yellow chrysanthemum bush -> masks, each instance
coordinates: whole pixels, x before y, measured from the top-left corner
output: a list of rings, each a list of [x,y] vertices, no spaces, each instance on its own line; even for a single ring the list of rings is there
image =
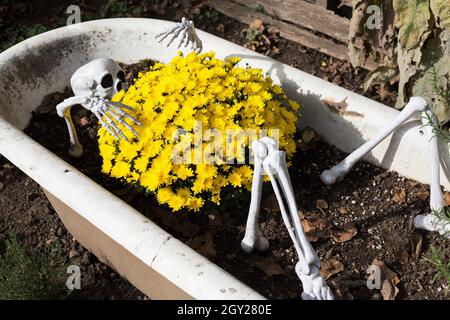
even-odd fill
[[[142,187],[147,191],[154,194],[160,204],[166,204],[174,211],[182,210],[197,211],[207,204],[220,204],[222,196],[232,190],[251,189],[252,167],[249,163],[249,144],[254,139],[266,135],[275,137],[289,159],[295,152],[294,134],[296,130],[298,104],[286,97],[281,87],[277,85],[259,69],[238,67],[239,58],[223,60],[215,58],[214,53],[190,54],[184,57],[181,53],[168,64],[156,63],[149,72],[139,75],[134,84],[126,92],[122,91],[112,99],[135,108],[137,118],[143,123],[142,127],[130,123],[138,133],[136,137],[119,125],[131,142],[115,139],[104,127],[99,130],[99,150],[103,160],[102,171],[111,176]]]

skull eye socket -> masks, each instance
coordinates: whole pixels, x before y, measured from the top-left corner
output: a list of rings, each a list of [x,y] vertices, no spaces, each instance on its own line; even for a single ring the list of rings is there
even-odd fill
[[[111,74],[104,75],[101,81],[101,86],[104,88],[109,88],[113,86],[113,78]]]
[[[117,75],[117,77],[121,82],[125,82],[125,75],[124,71],[120,70]]]

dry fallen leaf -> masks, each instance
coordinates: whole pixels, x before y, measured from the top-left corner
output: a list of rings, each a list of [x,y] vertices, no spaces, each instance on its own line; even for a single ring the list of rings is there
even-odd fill
[[[349,213],[349,210],[347,208],[343,207],[342,207],[338,209],[339,213],[345,215]]]
[[[321,276],[326,280],[332,276],[341,272],[344,270],[344,265],[339,261],[335,259],[330,259],[321,264],[320,273]]]
[[[262,208],[269,212],[270,213],[275,213],[280,212],[280,210],[278,202],[275,194],[273,193],[270,194],[270,195],[265,198],[262,202]]]
[[[301,140],[305,143],[307,144],[313,141],[317,138],[317,133],[313,130],[310,128],[306,128],[303,132]]]
[[[414,254],[414,258],[416,259],[420,258],[422,250],[423,240],[423,239],[421,235],[417,233],[413,233],[411,237],[411,240],[412,250]]]
[[[322,209],[328,209],[328,204],[326,200],[322,199],[318,199],[317,201],[316,199],[316,207]]]
[[[320,218],[306,218],[302,217],[301,220],[303,229],[308,238],[310,242],[315,242],[320,238],[329,238],[330,236],[330,231],[328,226],[328,222],[324,219]]]
[[[279,264],[275,263],[272,259],[268,258],[265,259],[254,264],[254,266],[262,271],[269,277],[273,276],[274,275],[285,275],[285,271],[284,270]]]
[[[445,206],[450,206],[450,194],[449,192],[445,192],[444,194],[444,198]]]
[[[79,124],[83,127],[90,124],[90,121],[88,117],[83,117],[79,119]]]
[[[343,230],[332,230],[331,233],[332,237],[334,241],[339,243],[346,242],[352,239],[357,233],[357,229],[354,223],[350,222],[348,223],[347,223],[343,226]]]
[[[250,27],[252,29],[259,30],[261,33],[264,29],[264,25],[262,20],[260,19],[256,19],[251,22]]]
[[[186,242],[191,248],[195,250],[200,254],[209,259],[213,259],[216,255],[216,251],[214,245],[214,238],[211,232],[209,231],[208,231],[204,234],[196,237]]]
[[[426,201],[429,196],[429,192],[427,191],[420,191],[417,193],[417,197],[423,201]]]
[[[216,29],[219,33],[223,33],[225,32],[225,28],[223,24],[222,23],[218,25]]]
[[[398,204],[404,204],[406,201],[406,193],[404,189],[397,191],[394,195],[392,199],[392,200]]]
[[[381,273],[381,279],[382,283],[381,294],[384,300],[394,300],[397,295],[399,291],[396,286],[400,281],[396,273],[389,269],[381,259],[375,258],[372,263],[372,265],[378,267]]]
[[[382,284],[381,292],[380,292],[383,298],[383,300],[394,300],[397,295],[399,291],[399,290],[392,282],[387,279],[385,279]]]

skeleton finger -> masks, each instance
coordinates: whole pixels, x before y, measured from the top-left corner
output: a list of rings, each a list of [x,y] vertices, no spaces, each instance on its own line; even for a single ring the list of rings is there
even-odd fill
[[[174,33],[170,40],[168,42],[166,46],[167,47],[168,47],[172,44],[175,39],[176,38],[177,38],[182,31],[185,32],[187,32],[181,28],[175,32]]]
[[[107,123],[102,119],[102,115],[98,112],[95,113],[95,115],[99,120],[102,126],[112,135],[117,139],[120,139],[118,135],[113,130],[108,123]]]
[[[121,117],[125,117],[133,121],[133,123],[134,123],[142,127],[143,125],[142,123],[135,118],[129,114],[122,110],[118,107],[112,102],[110,102],[108,106],[110,108],[115,112],[119,114]],[[120,105],[123,107],[127,105],[119,104],[120,107]],[[130,109],[134,110],[133,108],[129,107],[127,108],[132,108]]]
[[[179,43],[177,48],[179,49],[183,44],[188,37],[188,33],[186,32],[185,31],[182,35],[182,37]]]
[[[176,25],[176,26],[171,29],[167,30],[156,35],[155,38],[160,38],[160,37],[162,38],[157,41],[160,42],[160,43],[166,39],[169,35],[173,33],[178,29],[180,28],[179,24]]]
[[[112,116],[117,122],[124,126],[136,136],[138,136],[137,132],[134,129],[134,128],[124,121],[123,117],[113,112],[109,112],[108,115]]]
[[[129,141],[129,140],[123,132],[117,126],[114,122],[106,113],[102,113],[103,116],[107,122],[121,137],[127,141]]]

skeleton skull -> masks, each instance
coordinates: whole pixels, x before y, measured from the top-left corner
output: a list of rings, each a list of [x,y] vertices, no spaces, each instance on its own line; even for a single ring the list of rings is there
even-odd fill
[[[99,58],[88,63],[77,70],[71,77],[71,86],[73,91],[76,96],[87,95],[92,94],[99,97],[109,99],[122,89],[122,87],[125,82],[125,73],[114,60],[107,58]]]
[[[115,102],[110,100],[116,93],[120,91],[125,83],[125,73],[114,60],[107,58],[98,58],[79,68],[71,77],[71,84],[74,96],[63,101],[56,107],[58,115],[65,118],[69,133],[70,139],[70,145],[69,154],[75,157],[80,157],[82,154],[82,147],[79,141],[72,121],[70,115],[70,108],[76,104],[80,104],[85,108],[93,113],[110,134],[117,138],[128,139],[122,130],[117,126],[116,122],[122,125],[135,135],[137,136],[137,133],[131,125],[125,121],[125,118],[129,118],[133,124],[142,125],[139,121],[123,110],[135,111],[134,109],[119,102]]]

